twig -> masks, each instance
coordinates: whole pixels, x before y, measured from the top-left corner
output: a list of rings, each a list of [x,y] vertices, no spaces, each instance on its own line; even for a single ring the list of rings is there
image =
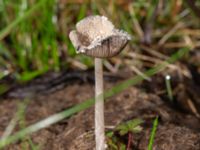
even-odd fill
[[[159,45],[163,45],[176,31],[184,26],[185,25],[181,22],[180,22],[176,24],[168,33],[164,35],[158,43]]]
[[[131,150],[131,148],[133,137],[132,133],[129,132],[128,135],[128,142],[126,150]]]

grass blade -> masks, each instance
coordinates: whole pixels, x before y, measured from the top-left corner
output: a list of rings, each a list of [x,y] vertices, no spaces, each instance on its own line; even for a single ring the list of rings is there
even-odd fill
[[[5,28],[1,31],[0,32],[0,41],[11,32],[11,30],[15,28],[20,22],[29,17],[39,8],[43,5],[44,5],[47,0],[41,0],[25,13],[17,18]]]
[[[153,144],[156,132],[158,124],[158,117],[156,117],[153,123],[153,127],[151,133],[149,142],[148,146],[148,150],[152,150],[153,148]]]

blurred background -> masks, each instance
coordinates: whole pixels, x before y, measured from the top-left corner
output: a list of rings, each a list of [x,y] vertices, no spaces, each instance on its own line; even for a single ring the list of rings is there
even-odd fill
[[[119,68],[125,66],[136,73],[142,74],[143,69],[154,66],[155,64],[168,58],[175,51],[182,48],[190,48],[190,54],[183,60],[191,63],[195,66],[199,65],[200,30],[200,0],[109,0],[111,1],[103,0],[43,0],[0,0],[0,79],[5,78],[7,75],[15,81],[20,82],[28,81],[36,77],[49,71],[59,71],[65,69],[86,70],[93,67],[93,60],[86,56],[76,54],[75,50],[68,37],[69,31],[75,28],[75,24],[86,16],[97,14],[107,16],[113,23],[116,27],[125,30],[132,36],[132,40],[120,56],[105,61],[104,65],[107,70],[111,72],[117,72]],[[152,56],[146,57],[142,54],[147,54]]]

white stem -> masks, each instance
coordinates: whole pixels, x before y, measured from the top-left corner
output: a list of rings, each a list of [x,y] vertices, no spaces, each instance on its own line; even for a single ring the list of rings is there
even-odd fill
[[[103,89],[103,70],[102,59],[100,58],[95,58],[95,136],[96,146],[96,150],[105,150],[105,135],[104,118],[104,106]]]

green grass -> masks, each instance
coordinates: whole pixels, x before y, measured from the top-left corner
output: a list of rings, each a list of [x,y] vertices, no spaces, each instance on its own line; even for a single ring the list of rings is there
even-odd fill
[[[148,146],[148,150],[152,150],[153,149],[153,145],[154,141],[157,128],[158,124],[158,117],[156,117],[153,123],[153,125],[150,137]]]
[[[59,71],[61,68],[70,66],[67,57],[73,57],[90,68],[93,64],[91,58],[82,56],[76,56],[74,48],[69,40],[68,35],[69,31],[75,27],[75,23],[90,14],[102,14],[108,16],[114,23],[117,27],[122,28],[132,35],[133,39],[131,42],[131,48],[137,47],[142,39],[142,26],[145,26],[145,23],[152,22],[151,19],[154,15],[154,11],[158,4],[159,0],[149,0],[151,1],[140,0],[132,2],[127,5],[128,7],[120,5],[114,0],[110,1],[97,1],[93,0],[93,3],[89,3],[77,4],[76,2],[72,3],[66,3],[63,9],[58,9],[58,3],[54,0],[35,0],[31,1],[25,0],[2,0],[0,3],[0,16],[1,20],[0,31],[0,67],[8,71],[19,81],[28,81],[50,70]],[[169,0],[169,2],[165,4],[165,6],[158,15],[155,23],[153,20],[153,29],[152,38],[154,38],[154,32],[163,32],[160,38],[165,34],[165,30],[169,30],[176,22],[187,22],[189,17],[179,17],[181,11],[173,16],[172,12],[175,4],[173,0]],[[184,35],[179,35],[177,39],[181,39]],[[183,6],[182,11],[186,10],[187,8]],[[66,57],[62,58],[64,53]],[[168,24],[162,23],[167,21]],[[193,24],[196,25],[195,21]],[[178,18],[180,19],[173,19]]]
[[[25,137],[26,136],[31,134],[32,133],[47,127],[60,121],[74,114],[86,109],[90,107],[95,103],[94,98],[89,99],[81,103],[76,105],[71,108],[57,114],[55,114],[30,126],[26,128],[19,131],[13,135],[6,138],[2,140],[0,140],[0,148],[4,148],[7,145]],[[108,100],[108,98],[117,94],[120,92],[121,92],[129,87],[139,83],[144,79],[143,77],[138,75],[139,76],[133,77],[129,79],[106,91],[104,95],[105,99]],[[161,71],[167,67],[169,63],[173,63],[179,59],[185,54],[188,52],[188,49],[182,49],[170,57],[167,61],[161,64],[160,64],[153,68],[145,72],[145,76],[146,74],[149,78],[150,77]]]
[[[25,0],[12,2],[8,0],[7,1],[3,0],[5,7],[9,10],[6,12],[2,12],[4,16],[8,16],[11,18],[15,18],[8,23],[4,19],[5,28],[1,29],[0,34],[0,41],[2,41],[0,44],[3,49],[1,52],[3,57],[1,58],[3,62],[8,62],[10,59],[10,64],[13,69],[16,69],[13,73],[17,79],[22,80],[29,80],[45,72],[50,69],[59,70],[60,64],[59,53],[58,49],[56,25],[53,19],[55,16],[55,1],[53,0],[48,1],[44,0],[37,1],[31,6],[30,2]],[[9,38],[11,44],[7,45],[3,40],[5,37]],[[9,11],[15,12],[10,14]],[[48,66],[51,64],[51,67]]]

